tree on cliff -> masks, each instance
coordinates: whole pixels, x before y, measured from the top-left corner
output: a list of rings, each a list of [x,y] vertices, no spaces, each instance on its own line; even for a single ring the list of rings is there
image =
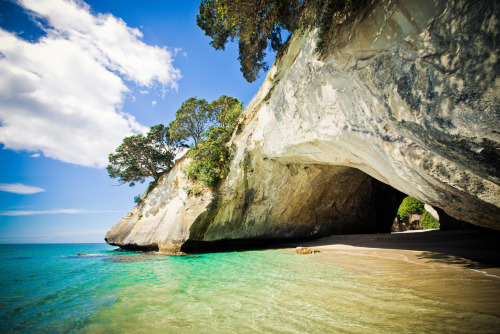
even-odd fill
[[[267,70],[268,66],[264,60],[268,46],[274,51],[278,51],[282,44],[281,30],[293,30],[302,1],[298,0],[270,0],[266,1],[258,0],[243,1],[227,0],[203,0],[200,4],[197,19],[198,26],[205,31],[206,35],[212,38],[210,44],[217,50],[223,50],[228,40],[233,41],[236,37],[239,41],[239,59],[243,75],[247,81],[254,82],[260,70]]]
[[[193,160],[188,167],[187,175],[190,180],[201,183],[205,187],[213,188],[227,175],[229,159],[229,149],[226,144],[230,138],[237,120],[242,110],[242,102],[233,97],[223,95],[206,106],[205,121],[204,125],[211,125],[200,135],[200,139],[195,147],[191,148],[187,155]]]
[[[109,155],[109,164],[107,168],[108,173],[111,178],[118,178],[121,184],[129,183],[130,186],[134,186],[136,182],[143,183],[147,177],[153,177],[155,182],[166,172],[170,171],[174,164],[174,159],[179,150],[182,146],[179,141],[172,140],[169,129],[162,124],[151,127],[147,135],[139,134],[124,138],[122,144],[117,148],[115,152]]]
[[[219,126],[224,127],[222,128],[227,129],[233,125],[241,113],[242,109],[242,102],[235,98],[223,95],[217,99],[211,102],[208,108],[213,122]]]
[[[196,149],[197,147],[209,125],[210,125],[211,117],[209,106],[205,99],[197,99],[196,97],[192,97],[182,103],[181,107],[176,111],[176,119],[169,124],[169,127],[171,131],[172,138],[179,140],[187,140],[190,136],[193,140]]]
[[[283,45],[282,32],[286,31],[290,33],[296,30],[309,26],[315,26],[319,28],[318,37],[319,35],[318,51],[322,52],[331,46],[336,27],[344,22],[356,12],[368,4],[370,0],[213,0],[201,0],[197,17],[197,24],[212,40],[209,44],[217,50],[224,50],[226,43],[238,39],[240,68],[245,79],[250,82],[254,82],[260,71],[268,69],[268,65],[264,60],[267,48],[278,52]]]
[[[220,180],[226,177],[228,171],[229,155],[229,148],[225,145],[231,136],[224,127],[218,126],[213,126],[208,130],[207,137],[202,141],[197,149],[193,149],[189,151],[188,156],[192,158],[192,162],[188,165],[187,174],[188,178],[193,181],[198,181],[206,187],[213,188],[218,184]]]

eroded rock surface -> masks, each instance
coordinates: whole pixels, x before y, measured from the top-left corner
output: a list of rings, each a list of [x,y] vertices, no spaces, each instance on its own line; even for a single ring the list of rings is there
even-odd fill
[[[108,233],[108,240],[116,244],[169,245],[173,249],[185,245],[226,240],[299,238],[338,233],[383,231],[399,195],[391,187],[421,200],[460,220],[486,227],[500,229],[500,149],[499,6],[496,1],[382,0],[360,13],[355,21],[343,26],[334,40],[334,51],[322,60],[316,54],[317,30],[294,35],[284,56],[275,63],[261,89],[246,109],[241,133],[233,134],[231,168],[228,177],[213,194],[189,198],[182,189],[185,178],[179,168],[173,170],[146,199],[146,206],[135,209]],[[159,203],[167,203],[154,214]],[[139,212],[144,212],[141,221],[137,219]]]
[[[161,177],[155,188],[131,211],[108,231],[105,240],[110,244],[133,250],[158,250],[165,253],[178,253],[182,244],[186,241],[189,235],[189,229],[194,220],[205,210],[211,199],[211,194],[207,192],[199,196],[188,196],[185,189],[187,182],[183,167],[189,163],[189,159],[184,158],[176,164],[170,173]]]

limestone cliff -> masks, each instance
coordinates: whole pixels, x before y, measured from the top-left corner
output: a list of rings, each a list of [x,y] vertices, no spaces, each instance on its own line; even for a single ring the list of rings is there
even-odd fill
[[[275,62],[259,92],[245,110],[241,133],[234,134],[231,142],[232,158],[229,176],[212,195],[207,193],[200,197],[189,197],[181,190],[186,179],[177,166],[143,202],[107,233],[107,241],[119,245],[155,245],[167,249],[194,246],[210,241],[306,237],[345,232],[372,232],[386,229],[389,214],[382,209],[392,210],[399,195],[391,187],[443,210],[455,218],[485,227],[500,229],[500,146],[499,8],[497,1],[381,0],[366,8],[353,20],[340,27],[328,56],[319,58],[316,52],[317,31],[313,30],[293,35],[283,56]]]
[[[182,158],[169,173],[160,178],[157,185],[148,193],[144,196],[138,205],[108,231],[105,239],[108,243],[130,249],[141,249],[158,250],[175,253],[180,251],[180,247],[187,239],[189,235],[189,229],[193,221],[204,211],[211,198],[211,193],[206,193],[199,196],[189,196],[185,190],[187,180],[182,167],[189,163],[189,159]]]

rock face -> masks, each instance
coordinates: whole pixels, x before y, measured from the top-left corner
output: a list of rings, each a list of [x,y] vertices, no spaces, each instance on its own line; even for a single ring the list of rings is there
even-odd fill
[[[187,183],[179,165],[147,197],[143,205],[135,209],[107,233],[107,241],[119,245],[156,245],[164,250],[195,247],[203,243],[228,240],[279,239],[319,236],[334,233],[376,232],[389,229],[401,194],[395,189],[419,199],[457,219],[485,227],[500,229],[500,151],[499,6],[496,1],[381,0],[359,13],[355,20],[342,26],[334,40],[333,52],[319,60],[316,53],[317,31],[313,30],[292,36],[287,52],[275,63],[262,87],[245,111],[241,133],[234,134],[231,142],[232,158],[229,176],[213,194],[207,193],[200,197],[189,197],[181,188]]]
[[[179,161],[169,174],[163,176],[153,190],[131,211],[108,231],[105,239],[107,243],[134,250],[158,250],[168,253],[176,253],[180,251],[180,247],[189,235],[189,229],[193,221],[204,211],[211,198],[211,193],[206,193],[196,197],[188,195],[184,189],[187,181],[182,167],[189,163],[189,159],[184,158]]]

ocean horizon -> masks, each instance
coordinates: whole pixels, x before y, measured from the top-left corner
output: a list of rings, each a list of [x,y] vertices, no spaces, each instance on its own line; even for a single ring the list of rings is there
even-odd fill
[[[410,289],[389,284],[381,278],[340,268],[317,260],[314,256],[297,256],[289,249],[240,251],[180,256],[168,256],[152,253],[125,252],[103,243],[81,243],[77,244],[0,244],[1,277],[0,290],[0,333],[7,333],[394,333],[427,332],[454,333],[493,333],[500,322],[498,317],[473,311],[441,300],[420,296]]]

